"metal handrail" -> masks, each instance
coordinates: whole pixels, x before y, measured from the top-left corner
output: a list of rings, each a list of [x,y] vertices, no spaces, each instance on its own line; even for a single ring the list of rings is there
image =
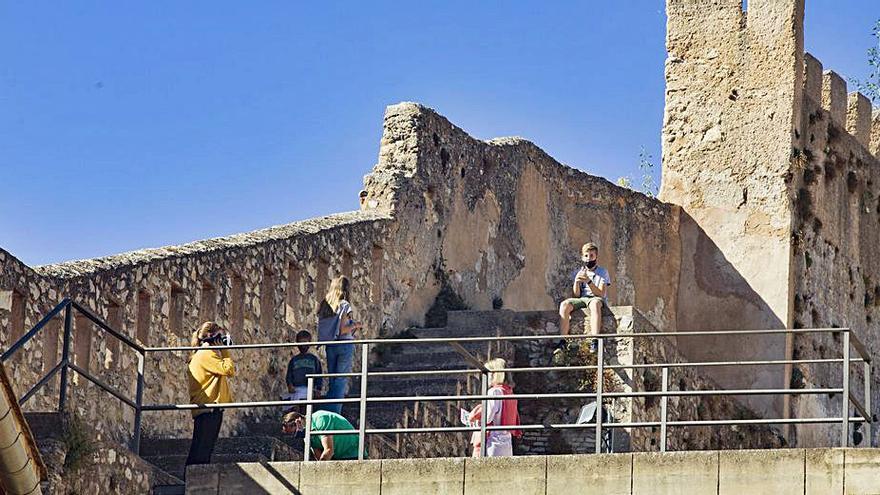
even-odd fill
[[[57,374],[62,373],[59,394],[59,410],[65,410],[68,369],[72,370],[135,410],[135,423],[130,447],[137,453],[139,449],[142,412],[149,411],[187,410],[211,408],[271,407],[305,405],[307,417],[311,417],[313,406],[324,404],[359,403],[359,426],[357,430],[324,431],[320,434],[358,434],[361,457],[367,434],[480,431],[484,439],[487,431],[511,429],[529,430],[595,428],[597,453],[601,446],[599,440],[603,428],[661,427],[661,450],[666,451],[667,427],[732,425],[819,424],[841,423],[841,444],[846,447],[849,423],[865,423],[870,446],[872,422],[870,389],[872,357],[850,328],[703,331],[674,333],[656,332],[629,334],[570,335],[530,335],[408,339],[370,339],[314,342],[310,345],[358,345],[362,347],[361,371],[357,373],[326,373],[309,375],[307,399],[292,401],[258,401],[217,404],[142,404],[145,381],[145,360],[147,353],[191,351],[203,348],[190,346],[146,347],[109,326],[89,309],[66,298],[0,356],[0,362],[6,361],[44,328],[49,321],[64,311],[64,340],[61,360],[19,400],[23,404]],[[488,394],[488,369],[461,344],[488,342],[599,339],[693,337],[697,336],[807,334],[814,333],[843,333],[842,358],[724,361],[680,363],[604,364],[604,345],[598,346],[597,364],[580,366],[510,367],[496,371],[516,373],[559,371],[597,370],[599,377],[606,370],[662,368],[662,390],[656,391],[608,392],[602,390],[603,380],[597,380],[595,392],[575,393],[514,394],[501,397]],[[532,400],[578,398],[590,398],[601,404],[605,398],[631,398],[636,397],[661,397],[661,420],[656,421],[603,424],[601,414],[597,414],[595,423],[580,425],[567,424],[502,426],[488,426],[484,414],[478,426],[453,427],[376,429],[366,427],[366,405],[372,403],[423,401],[428,402],[480,400],[485,411],[489,400]],[[814,394],[842,394],[842,414],[836,417],[820,418],[782,418],[731,420],[668,420],[666,407],[669,397],[686,397],[752,395],[808,395]],[[792,389],[668,390],[669,369],[730,366],[791,365],[797,364],[843,364],[843,385],[837,388]],[[70,356],[72,311],[78,311],[103,331],[118,339],[138,354],[138,381],[134,400],[128,398],[72,362]],[[367,359],[370,345],[416,345],[448,343],[470,364],[477,367],[451,370],[369,371]],[[481,374],[481,394],[461,395],[367,397],[367,382],[370,377],[416,376],[435,374]],[[314,378],[361,377],[360,397],[348,398],[314,399]],[[864,405],[850,391],[849,368],[852,363],[864,364]],[[227,349],[256,350],[296,347],[300,343],[264,343],[211,347],[217,350]],[[306,443],[312,435],[310,421],[306,421]],[[850,402],[861,416],[849,416]],[[850,344],[860,357],[850,357]],[[481,442],[484,455],[486,442]],[[310,456],[306,448],[305,459]]]
[[[141,415],[143,410],[142,405],[142,395],[145,378],[143,365],[145,353],[143,346],[111,327],[97,316],[89,309],[65,297],[33,327],[0,356],[0,362],[7,361],[28,342],[36,336],[54,318],[64,311],[62,354],[61,359],[18,400],[20,406],[30,399],[52,379],[59,372],[61,376],[59,394],[58,410],[63,413],[66,409],[68,382],[68,370],[72,370],[128,406],[133,408],[135,413],[135,424],[130,446],[135,453],[139,453]],[[70,358],[70,352],[72,329],[72,314],[74,310],[82,314],[103,331],[120,341],[138,354],[138,374],[135,400],[132,400],[72,362]]]
[[[473,343],[503,341],[538,340],[551,340],[610,339],[656,337],[673,338],[697,336],[740,335],[757,335],[827,333],[851,333],[849,328],[818,328],[814,329],[750,330],[683,332],[652,332],[625,334],[571,335],[536,335],[490,336],[440,338],[382,339],[340,340],[328,341],[315,341],[308,343],[311,346],[346,345],[391,345],[419,343],[427,344],[434,343]],[[291,342],[281,343],[237,344],[226,346],[211,346],[217,350],[237,350],[291,348],[301,346],[301,343]],[[145,352],[168,352],[195,351],[203,347],[186,346],[163,346],[159,347],[144,347]],[[862,357],[870,362],[870,357]]]

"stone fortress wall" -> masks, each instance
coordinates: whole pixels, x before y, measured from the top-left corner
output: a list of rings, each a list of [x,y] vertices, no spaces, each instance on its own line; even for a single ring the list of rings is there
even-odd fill
[[[746,14],[740,0],[669,0],[661,202],[560,164],[533,144],[517,137],[477,141],[429,108],[407,102],[387,108],[377,166],[365,178],[366,197],[360,210],[229,237],[96,259],[30,268],[0,250],[0,347],[6,348],[64,296],[73,297],[131,336],[150,346],[185,344],[197,323],[210,317],[231,328],[239,343],[291,340],[293,329],[313,327],[315,303],[332,276],[345,273],[355,280],[353,302],[371,337],[391,335],[411,325],[425,325],[456,299],[472,309],[553,309],[569,288],[579,246],[588,239],[601,245],[600,259],[614,277],[609,303],[635,306],[658,329],[669,332],[824,325],[851,326],[874,353],[878,350],[874,304],[880,297],[880,277],[870,265],[877,242],[877,194],[873,192],[880,129],[863,97],[846,97],[842,81],[830,74],[817,79],[817,62],[803,54],[803,0],[750,0]],[[834,341],[817,338],[736,340],[679,337],[676,346],[689,360],[807,358],[827,350]],[[74,359],[120,389],[133,394],[136,359],[78,319]],[[241,401],[275,398],[282,387],[287,354],[239,352],[235,394]],[[774,388],[790,383],[806,386],[840,379],[828,369],[756,369],[754,373],[717,369],[711,377],[724,386]],[[132,414],[81,379],[72,402],[81,415],[120,441],[127,439]],[[45,335],[12,361],[12,377],[22,393],[59,358],[61,321],[54,321]],[[148,361],[147,403],[187,401],[183,368],[186,356],[166,356]],[[805,397],[792,402],[754,398],[748,404],[771,417],[829,412],[834,400]],[[186,413],[151,413],[144,418],[147,435],[187,435],[191,424]],[[57,386],[28,402],[27,409],[44,410],[54,405]],[[799,443],[820,443],[830,430],[802,428]],[[236,411],[224,422],[225,434],[237,431],[248,413]]]
[[[792,236],[794,279],[793,289],[793,327],[849,327],[875,356],[880,347],[877,324],[880,320],[880,270],[876,262],[880,257],[880,141],[880,114],[873,113],[869,99],[857,92],[848,93],[844,80],[832,71],[824,71],[820,61],[806,53],[804,89],[800,110],[802,115],[793,150],[795,157],[790,181],[794,199],[793,232]],[[824,369],[801,365],[794,372],[790,382],[793,387],[839,386],[842,376],[839,368]],[[797,358],[816,356],[842,347],[840,336],[826,334],[795,338],[792,353]],[[821,397],[816,400],[794,399],[793,415],[839,414],[840,402]],[[817,445],[826,441],[828,431],[814,427],[801,429],[800,444]],[[863,366],[859,364],[851,369],[853,392],[863,398]],[[875,386],[872,401],[876,404],[879,397]]]
[[[589,238],[597,242],[615,279],[610,301],[636,301],[657,327],[674,328],[675,278],[666,273],[644,278],[656,257],[678,260],[677,209],[560,164],[532,144],[520,139],[477,141],[433,111],[417,104],[405,103],[388,108],[378,164],[365,180],[367,196],[362,210],[219,239],[30,269],[6,254],[0,313],[3,330],[1,346],[6,347],[66,295],[93,309],[113,326],[149,346],[188,345],[190,332],[201,320],[214,319],[231,329],[238,343],[291,341],[295,329],[313,328],[317,295],[324,293],[330,278],[343,273],[354,279],[353,305],[366,324],[366,337],[388,336],[408,326],[425,324],[426,314],[441,312],[450,293],[472,309],[490,309],[501,302],[508,309],[553,309],[569,285],[570,272],[578,265],[579,245]],[[74,323],[74,361],[133,398],[137,363],[136,355],[92,328],[90,321],[79,317]],[[282,390],[288,352],[237,351],[238,376],[233,383],[236,400],[274,400]],[[72,405],[81,416],[121,441],[127,440],[133,418],[130,410],[81,378],[76,380]],[[186,355],[162,354],[148,358],[145,403],[180,403],[188,401],[184,371]],[[23,393],[60,358],[61,317],[12,361],[14,379]],[[145,436],[189,435],[189,413],[146,413],[144,419]],[[52,386],[26,404],[28,410],[48,410],[56,403],[58,386]],[[224,423],[224,434],[237,432],[252,413],[234,410]],[[263,410],[257,416],[274,415],[274,411]]]
[[[740,1],[668,0],[666,103],[663,133],[663,200],[680,205],[686,213],[681,221],[682,257],[677,316],[678,331],[747,328],[850,327],[874,356],[879,349],[874,295],[880,295],[876,262],[880,237],[877,174],[879,169],[880,121],[865,95],[847,92],[845,81],[804,51],[804,0],[749,0],[747,12]],[[840,357],[841,335],[813,334],[789,338],[760,338],[742,346],[722,337],[706,341],[679,339],[679,349],[692,360]],[[756,369],[756,374],[743,376],[738,369],[718,370],[712,376],[725,386],[781,387],[841,386],[841,370],[827,365],[803,365],[795,368]],[[800,396],[782,401],[753,399],[750,403],[768,415],[798,417],[840,415],[840,397]],[[835,439],[835,427],[798,426],[788,440],[800,446],[826,445]],[[852,367],[853,392],[862,397],[862,364]],[[872,402],[880,398],[875,384]]]

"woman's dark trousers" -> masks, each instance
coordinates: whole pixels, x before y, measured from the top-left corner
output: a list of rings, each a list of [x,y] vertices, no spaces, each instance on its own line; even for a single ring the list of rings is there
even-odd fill
[[[219,409],[214,410],[200,414],[194,418],[194,425],[192,441],[188,457],[186,461],[186,465],[197,464],[209,464],[221,426],[223,417],[223,411]]]

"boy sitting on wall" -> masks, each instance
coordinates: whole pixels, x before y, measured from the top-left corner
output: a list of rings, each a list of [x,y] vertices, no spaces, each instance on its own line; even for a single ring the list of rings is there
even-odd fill
[[[597,335],[601,332],[602,316],[602,308],[607,304],[607,289],[611,284],[611,277],[605,268],[598,265],[598,248],[596,244],[589,242],[582,246],[581,250],[583,265],[573,273],[574,281],[572,289],[574,297],[566,299],[560,304],[559,310],[561,335],[568,335],[570,330],[570,316],[573,310],[589,310],[590,324],[590,335]],[[594,353],[598,350],[598,339],[591,339],[589,352]]]

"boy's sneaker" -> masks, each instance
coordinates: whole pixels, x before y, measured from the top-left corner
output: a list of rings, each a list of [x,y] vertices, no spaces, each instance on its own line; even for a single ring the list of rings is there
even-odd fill
[[[553,344],[553,354],[566,351],[568,348],[568,342],[564,339],[557,339]]]
[[[589,351],[591,354],[595,354],[598,352],[599,340],[600,339],[591,339],[589,346]]]
[[[569,348],[568,342],[564,339],[560,339],[553,344],[552,358],[552,362],[554,363],[560,359],[568,352]]]

